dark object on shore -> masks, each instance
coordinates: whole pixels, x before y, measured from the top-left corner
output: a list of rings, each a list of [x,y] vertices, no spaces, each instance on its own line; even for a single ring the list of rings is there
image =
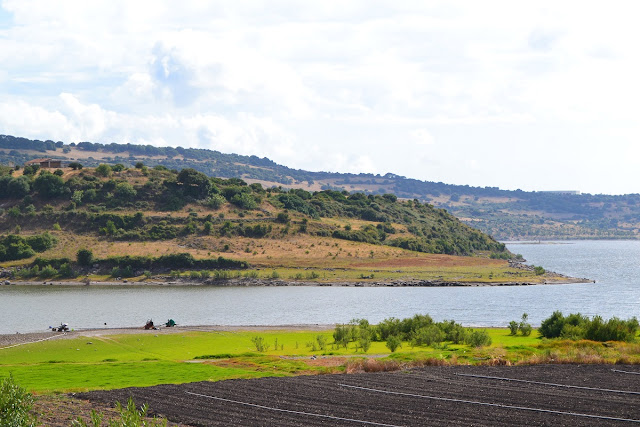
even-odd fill
[[[53,332],[65,332],[69,331],[69,328],[68,323],[61,323],[61,325],[57,327],[49,327],[51,328]]]
[[[165,326],[168,327],[172,327],[177,325],[173,319],[170,319],[166,322]]]
[[[157,327],[155,327],[153,322],[152,320],[148,320],[145,325],[144,328],[146,330],[157,330]]]

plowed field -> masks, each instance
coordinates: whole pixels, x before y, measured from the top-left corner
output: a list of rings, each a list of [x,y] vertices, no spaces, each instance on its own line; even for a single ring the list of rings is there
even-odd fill
[[[470,425],[480,426],[547,425],[595,426],[639,424],[640,418],[640,366],[585,365],[536,365],[517,367],[429,367],[399,372],[313,376],[208,382],[91,392],[76,395],[81,398],[102,403],[125,402],[131,395],[138,404],[146,402],[156,414],[162,414],[172,421],[197,426],[361,426],[366,425],[393,426]]]

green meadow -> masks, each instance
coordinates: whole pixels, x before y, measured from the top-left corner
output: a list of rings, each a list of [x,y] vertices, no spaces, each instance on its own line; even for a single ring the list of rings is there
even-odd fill
[[[226,379],[327,373],[348,371],[366,358],[373,358],[381,366],[392,363],[398,366],[416,366],[428,364],[508,364],[574,361],[584,363],[613,363],[618,362],[639,363],[640,348],[638,344],[548,340],[540,339],[535,331],[531,336],[511,336],[508,329],[487,329],[492,339],[490,346],[480,348],[444,343],[436,347],[412,347],[406,342],[392,354],[383,342],[373,342],[367,353],[357,350],[352,342],[346,349],[333,344],[333,330],[319,331],[250,331],[228,332],[148,331],[134,334],[82,337],[54,340],[0,349],[0,378],[12,374],[15,381],[30,391],[40,393],[53,393],[200,381],[214,381]],[[259,353],[251,339],[257,336],[262,337],[266,350]],[[313,347],[319,335],[324,337],[327,345],[324,351]],[[338,363],[318,363],[338,357]],[[317,360],[311,361],[312,354],[318,356]]]

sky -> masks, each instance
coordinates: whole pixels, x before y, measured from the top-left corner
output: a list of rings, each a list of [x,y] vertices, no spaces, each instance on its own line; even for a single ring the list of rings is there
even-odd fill
[[[67,142],[129,143],[203,148],[269,158],[288,167],[317,171],[393,174],[429,181],[528,190],[575,190],[596,194],[640,193],[640,24],[640,3],[635,1],[385,1],[373,0],[271,1],[49,0],[0,0],[0,134]]]

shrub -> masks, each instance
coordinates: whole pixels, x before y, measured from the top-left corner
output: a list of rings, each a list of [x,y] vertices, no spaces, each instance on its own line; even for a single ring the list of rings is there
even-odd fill
[[[528,314],[524,312],[521,318],[521,321],[518,326],[518,328],[522,334],[524,336],[528,336],[531,334],[532,330],[532,326],[527,322],[528,318]]]
[[[113,172],[120,172],[124,170],[125,170],[125,166],[123,164],[119,163],[118,164],[112,165],[110,166]]]
[[[79,249],[76,255],[78,264],[84,266],[90,266],[93,262],[93,254],[91,250],[87,249]]]
[[[218,194],[214,194],[214,195],[207,199],[206,204],[213,209],[218,209],[224,205],[227,201],[224,197]]]
[[[596,316],[586,325],[584,338],[595,341],[622,341],[629,342],[634,341],[639,327],[638,320],[634,317],[627,320],[622,320],[616,317],[612,318],[605,322],[600,316]]]
[[[509,322],[510,335],[517,335],[518,330],[519,328],[519,324],[517,321],[513,320]]]
[[[243,209],[253,209],[257,208],[258,204],[256,200],[252,194],[242,192],[237,194],[232,197],[230,201],[237,206]]]
[[[60,267],[58,271],[59,275],[63,278],[69,278],[76,277],[76,274],[72,269],[69,263],[65,263],[60,266]]]
[[[96,174],[97,174],[104,177],[110,177],[113,173],[112,169],[111,168],[108,164],[100,164],[95,170]]]
[[[543,267],[539,266],[534,266],[534,273],[537,275],[543,275],[545,273],[545,269]]]
[[[131,396],[125,408],[120,402],[116,402],[116,409],[119,414],[119,419],[110,420],[109,427],[166,427],[167,423],[167,419],[155,417],[150,420],[146,420],[148,409],[147,405],[143,404],[139,410],[136,406]],[[91,421],[92,427],[98,427],[102,426],[103,414],[92,409],[91,416]],[[78,418],[72,422],[72,426],[77,427],[89,427],[85,420]]]
[[[492,341],[487,331],[485,330],[472,330],[467,337],[466,343],[473,347],[480,347],[487,346],[491,345]]]
[[[3,239],[0,239],[0,261],[17,260],[31,257],[31,256],[35,255],[35,251],[28,245],[25,239],[20,236],[11,234]]]
[[[410,342],[412,346],[424,346],[422,345],[431,346],[438,345],[445,339],[445,335],[441,329],[435,324],[431,324],[431,325],[423,327],[413,332]]]
[[[266,342],[263,336],[255,336],[251,338],[251,340],[255,347],[258,352],[264,352],[268,351],[269,346]]]
[[[290,217],[288,213],[286,212],[279,212],[276,217],[276,221],[280,223],[287,224],[290,222]]]
[[[316,336],[316,341],[318,345],[318,348],[323,351],[326,350],[327,343],[326,342],[326,338],[324,335],[320,335],[320,334]]]
[[[460,324],[452,320],[448,321],[444,321],[437,324],[445,334],[445,340],[450,341],[456,344],[464,343],[466,338],[467,332],[465,328]]]
[[[46,265],[39,273],[39,277],[44,278],[50,278],[55,276],[59,273],[58,272],[55,268],[50,265]]]
[[[211,222],[209,221],[205,221],[205,222],[203,225],[203,233],[206,235],[210,235],[213,227]]]
[[[13,218],[17,218],[21,216],[21,212],[19,208],[15,206],[13,207],[8,209],[7,212],[8,215]]]
[[[30,413],[32,407],[34,402],[33,396],[24,389],[14,382],[13,377],[10,376],[0,380],[0,426],[23,427],[28,427],[35,426],[37,422],[36,417]]]
[[[121,182],[116,185],[114,192],[114,196],[118,199],[128,201],[134,199],[137,195],[137,191],[130,183],[126,182]]]
[[[25,239],[27,244],[36,252],[43,252],[55,246],[57,242],[56,237],[52,235],[47,232],[45,232],[40,235],[36,235],[30,236]]]

